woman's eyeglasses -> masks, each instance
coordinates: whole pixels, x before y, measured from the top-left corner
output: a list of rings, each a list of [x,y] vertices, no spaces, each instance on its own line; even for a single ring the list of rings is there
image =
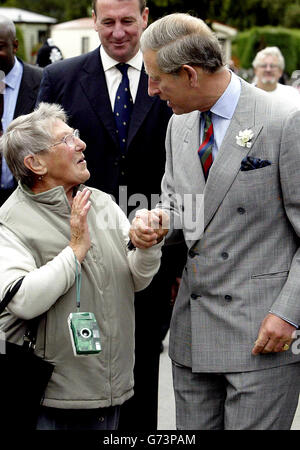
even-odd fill
[[[66,144],[68,147],[72,149],[73,148],[76,146],[76,140],[74,139],[80,139],[80,133],[78,129],[75,129],[72,134],[67,135],[61,139],[62,140],[51,145],[51,147],[58,145],[62,143]]]

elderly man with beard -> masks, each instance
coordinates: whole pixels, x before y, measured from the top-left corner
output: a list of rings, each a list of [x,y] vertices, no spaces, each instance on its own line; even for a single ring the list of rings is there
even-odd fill
[[[293,104],[293,105],[300,106],[300,94],[298,90],[291,86],[281,84],[279,81],[283,73],[285,66],[284,58],[278,47],[267,47],[257,53],[255,58],[252,63],[255,73],[255,80],[254,82],[255,86],[266,91],[275,98],[281,99]]]

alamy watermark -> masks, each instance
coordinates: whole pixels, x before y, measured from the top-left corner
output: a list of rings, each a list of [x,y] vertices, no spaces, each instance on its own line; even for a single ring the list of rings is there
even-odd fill
[[[294,341],[291,346],[291,352],[295,355],[299,355],[300,353],[300,330],[296,330],[293,334],[293,337]]]
[[[130,223],[143,210],[152,210],[153,212],[149,219],[148,226],[156,229],[158,225],[156,211],[160,209],[167,213],[160,225],[162,228],[183,229],[186,240],[194,240],[198,239],[202,236],[204,228],[204,198],[203,194],[194,194],[190,193],[184,194],[177,193],[168,195],[151,194],[150,201],[145,194],[137,193],[127,196],[127,186],[119,186],[119,204],[125,215],[127,216]],[[97,226],[101,229],[116,229],[120,228],[120,216],[111,214],[111,206],[105,197],[99,196],[96,201],[97,209]],[[129,216],[128,213],[129,206],[131,210]]]

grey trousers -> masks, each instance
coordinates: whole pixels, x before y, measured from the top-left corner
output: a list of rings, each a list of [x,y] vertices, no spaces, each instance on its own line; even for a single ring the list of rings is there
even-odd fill
[[[238,373],[192,373],[191,369],[177,364],[173,362],[173,379],[176,407],[176,424],[178,430],[286,430],[290,429],[298,403],[300,387],[300,363],[296,363],[264,370]]]
[[[120,408],[119,406],[96,409],[62,409],[46,407],[41,406],[36,427],[37,430],[63,430],[76,431],[104,430],[117,430],[119,418]]]

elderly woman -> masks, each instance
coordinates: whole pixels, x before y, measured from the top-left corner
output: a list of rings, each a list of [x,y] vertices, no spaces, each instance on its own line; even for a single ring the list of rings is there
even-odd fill
[[[0,318],[0,327],[10,341],[21,345],[26,320],[40,316],[35,353],[54,364],[55,368],[46,390],[38,421],[38,429],[69,429],[81,427],[87,429],[116,429],[118,421],[119,406],[133,395],[134,333],[134,291],[145,288],[159,268],[162,242],[147,250],[127,250],[129,224],[125,215],[107,194],[81,185],[90,177],[84,157],[86,145],[79,137],[79,132],[67,126],[65,112],[57,105],[42,103],[33,113],[15,119],[0,140],[0,148],[11,171],[18,181],[18,187],[0,209],[0,300],[17,280],[24,276],[21,287]],[[74,356],[67,320],[70,313],[76,312],[76,268],[81,274],[81,310],[94,313],[100,330],[102,351],[96,355],[81,357]],[[167,231],[160,229],[155,231],[149,227],[149,237],[156,235],[158,242]]]

